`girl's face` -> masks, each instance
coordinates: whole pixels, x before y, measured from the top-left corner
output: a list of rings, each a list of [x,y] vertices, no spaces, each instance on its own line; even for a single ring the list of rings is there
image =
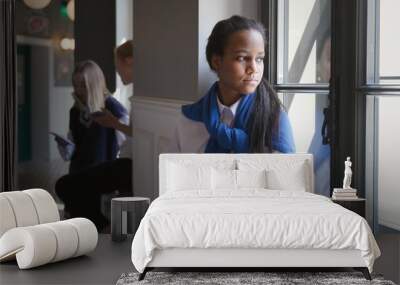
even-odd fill
[[[78,74],[73,77],[73,84],[75,96],[82,102],[80,103],[86,104],[87,100],[87,91],[84,76],[83,78],[82,74]]]
[[[252,29],[250,30],[244,30],[233,33],[228,39],[223,56],[213,56],[212,61],[213,67],[219,78],[220,93],[230,93],[230,96],[239,96],[242,94],[246,94],[253,93],[261,81],[264,69],[264,62],[263,62],[265,54],[264,45],[264,40],[262,36],[258,31]]]

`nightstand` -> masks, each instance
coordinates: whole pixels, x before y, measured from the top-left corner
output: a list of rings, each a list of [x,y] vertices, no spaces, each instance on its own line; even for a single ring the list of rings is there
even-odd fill
[[[362,198],[355,198],[353,199],[331,199],[333,202],[338,204],[344,207],[345,208],[350,210],[356,213],[365,218],[365,211],[366,203],[366,199]]]
[[[148,208],[150,204],[150,199],[146,197],[120,197],[111,199],[111,233],[112,241],[123,241],[127,238],[127,234],[135,234],[140,222]]]

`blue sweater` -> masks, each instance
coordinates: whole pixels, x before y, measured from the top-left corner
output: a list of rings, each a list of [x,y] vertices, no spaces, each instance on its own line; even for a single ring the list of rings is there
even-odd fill
[[[249,152],[249,132],[247,124],[252,111],[256,93],[244,95],[240,102],[236,112],[233,127],[230,127],[220,121],[220,115],[217,102],[218,82],[216,82],[202,98],[196,103],[182,106],[182,112],[184,116],[191,120],[204,123],[210,135],[205,151],[207,153],[227,153],[231,152],[238,153],[245,153]],[[287,113],[282,109],[279,116],[279,123],[277,132],[272,134],[272,151],[278,151],[284,153],[291,153],[295,152],[295,146],[290,122]]]

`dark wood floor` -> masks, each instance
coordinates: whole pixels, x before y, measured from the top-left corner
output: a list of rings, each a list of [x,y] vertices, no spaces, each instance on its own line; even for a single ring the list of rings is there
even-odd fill
[[[374,268],[374,272],[382,274],[387,279],[392,281],[397,284],[400,284],[400,234],[377,234],[376,239],[381,251],[381,257],[376,260]]]
[[[135,271],[130,257],[132,237],[121,243],[116,243],[111,241],[111,236],[100,234],[97,248],[87,256],[83,256],[27,270],[19,270],[16,262],[11,262],[0,264],[0,285],[43,284],[115,284],[122,273]]]

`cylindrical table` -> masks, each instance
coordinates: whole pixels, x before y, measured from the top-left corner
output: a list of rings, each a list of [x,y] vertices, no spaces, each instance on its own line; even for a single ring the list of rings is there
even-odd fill
[[[136,231],[150,203],[150,199],[145,197],[120,197],[118,198],[113,198],[111,201],[111,235],[113,241],[122,241],[126,239],[127,234],[135,234]]]

